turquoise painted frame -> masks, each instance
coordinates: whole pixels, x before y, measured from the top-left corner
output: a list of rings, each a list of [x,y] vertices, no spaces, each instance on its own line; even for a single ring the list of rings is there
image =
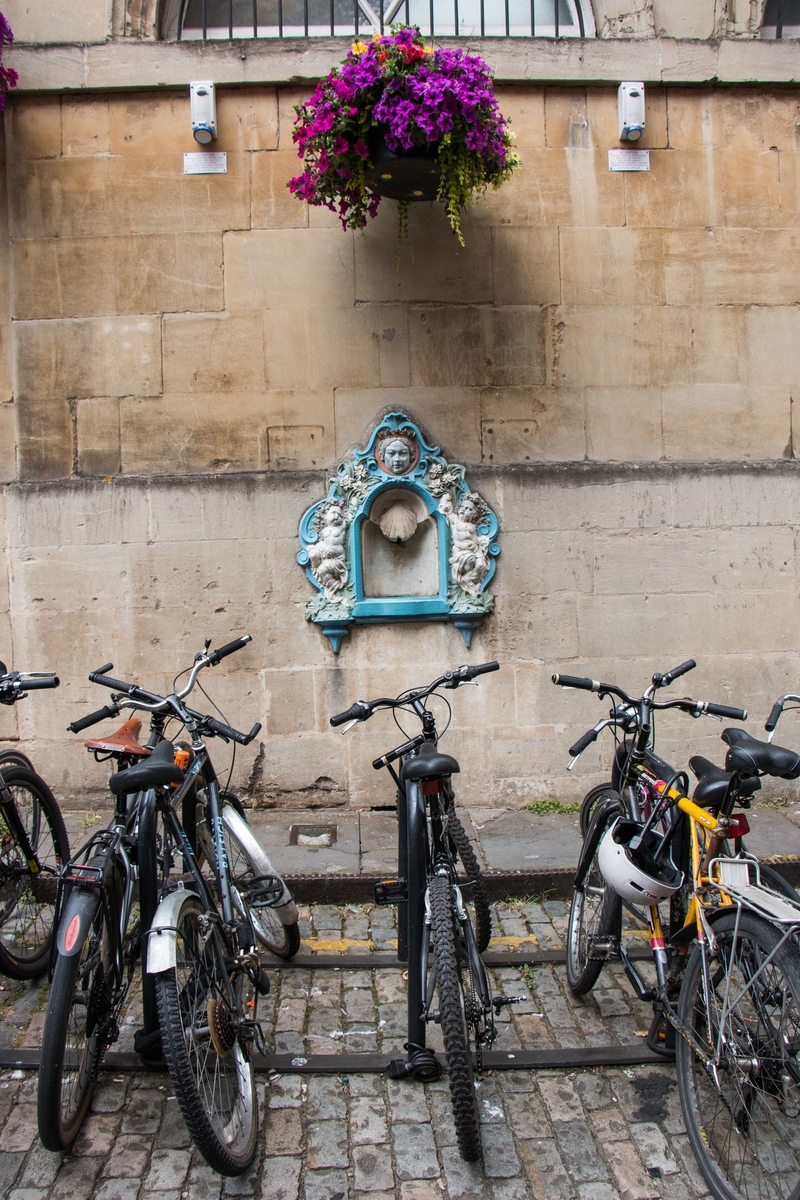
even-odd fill
[[[355,449],[350,459],[341,463],[325,497],[306,510],[300,522],[298,561],[317,593],[307,606],[305,619],[319,625],[335,652],[353,625],[406,621],[449,620],[460,630],[468,646],[475,629],[494,606],[494,596],[486,589],[494,574],[499,553],[497,517],[481,497],[467,486],[464,466],[447,463],[438,447],[428,443],[418,426],[403,412],[391,412],[376,426],[364,450]],[[436,594],[365,597],[362,552],[362,528],[378,496],[390,490],[407,490],[420,498],[438,527],[438,588]],[[393,469],[385,460],[382,448],[393,443],[404,461]]]

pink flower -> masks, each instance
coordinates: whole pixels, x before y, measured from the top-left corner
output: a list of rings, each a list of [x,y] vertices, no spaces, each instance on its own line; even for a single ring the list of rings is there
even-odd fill
[[[333,142],[333,153],[337,155],[345,154],[349,149],[349,143],[347,138],[342,136],[335,136]]]
[[[369,158],[369,148],[363,140],[359,140],[354,143],[353,149],[358,156],[365,160]]]

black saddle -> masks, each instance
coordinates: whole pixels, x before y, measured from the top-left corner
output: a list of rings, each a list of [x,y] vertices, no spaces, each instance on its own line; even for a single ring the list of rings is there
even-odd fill
[[[115,796],[147,790],[156,787],[183,783],[184,772],[174,764],[174,746],[170,741],[164,740],[158,744],[147,759],[125,770],[112,775],[109,781],[109,789]]]
[[[731,728],[723,731],[722,738],[730,747],[726,756],[726,769],[752,774],[758,773],[792,780],[800,777],[800,754],[769,743],[758,741],[742,730]]]
[[[701,806],[715,811],[718,810],[726,796],[729,784],[734,775],[733,771],[726,771],[701,756],[692,756],[689,761],[690,767],[699,780],[693,794],[693,800]],[[749,797],[761,787],[760,781],[757,776],[751,776],[740,781],[737,789],[739,798]]]
[[[418,780],[445,776],[460,772],[460,768],[456,759],[440,752],[432,743],[424,743],[420,748],[416,756],[405,758],[400,774],[403,781]]]

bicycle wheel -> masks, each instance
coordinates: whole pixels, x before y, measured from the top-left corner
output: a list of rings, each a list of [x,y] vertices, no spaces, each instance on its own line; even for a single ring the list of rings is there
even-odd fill
[[[598,956],[601,952],[593,943],[621,937],[621,923],[622,903],[619,897],[605,882],[599,870],[595,856],[582,891],[574,887],[568,927],[566,954],[566,974],[571,991],[577,996],[585,995],[594,987],[602,971],[605,959]]]
[[[581,837],[585,838],[598,800],[608,793],[616,794],[612,782],[596,785],[587,793],[582,802],[579,819]]]
[[[78,1134],[92,1098],[97,1072],[111,1032],[113,968],[111,946],[102,906],[98,904],[96,913],[79,952],[69,957],[58,955],[46,1011],[38,1086],[38,1123],[40,1140],[48,1151],[63,1151],[68,1149]]]
[[[193,1141],[211,1167],[223,1176],[241,1175],[252,1163],[256,1149],[258,1125],[254,1071],[248,1046],[242,1037],[241,1022],[254,990],[242,970],[230,976],[236,1003],[232,1007],[227,996],[225,963],[215,947],[214,928],[197,898],[188,893],[176,919],[176,967],[155,976],[162,1044],[176,1096]]]
[[[485,889],[485,885],[477,857],[467,834],[456,813],[451,809],[448,814],[448,823],[447,828],[470,885],[464,895],[464,882],[461,883],[464,901],[471,913],[476,943],[479,953],[483,953],[488,947],[491,937],[492,927],[491,910]]]
[[[226,800],[221,813],[225,832],[225,844],[232,884],[239,897],[238,905],[242,913],[249,911],[260,943],[274,955],[289,960],[298,952],[301,942],[296,906],[284,884],[284,897],[278,906],[259,903],[248,898],[248,888],[254,880],[267,876],[280,877],[250,828],[247,821],[230,801]],[[210,863],[214,862],[213,846],[205,808],[198,807],[197,832],[199,845],[205,859]]]
[[[702,947],[697,945],[687,967],[679,999],[678,1015],[694,1045],[685,1036],[677,1039],[676,1063],[681,1104],[692,1148],[708,1185],[717,1200],[797,1200],[800,1195],[800,968],[796,947],[790,942],[776,950],[782,934],[765,920],[743,912],[736,929],[737,912],[724,913],[712,926],[718,945],[715,954],[709,954],[708,977],[704,979]]]
[[[0,800],[10,792],[16,812],[40,867],[38,872],[32,871],[5,808],[0,804],[0,971],[15,979],[23,980],[36,977],[46,971],[53,936],[58,874],[62,864],[69,859],[68,840],[61,812],[48,786],[33,772],[17,767],[10,767],[2,771],[5,788],[0,794]]]
[[[465,995],[456,949],[451,884],[447,876],[434,876],[429,879],[429,895],[431,914],[433,948],[439,1004],[439,1017],[443,1035],[456,1133],[461,1156],[466,1161],[478,1161],[482,1156],[477,1103],[469,1042],[466,1005],[472,1003]]]

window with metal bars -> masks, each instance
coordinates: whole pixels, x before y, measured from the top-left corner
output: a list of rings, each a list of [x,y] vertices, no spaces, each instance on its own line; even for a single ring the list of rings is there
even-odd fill
[[[417,25],[424,36],[463,37],[522,37],[577,38],[595,35],[595,28],[589,0],[401,0],[169,0],[165,6],[161,35],[168,40],[220,40],[244,38],[350,37],[388,32],[392,24]]]
[[[779,39],[800,38],[800,0],[767,0],[761,30],[761,38],[770,40]]]

